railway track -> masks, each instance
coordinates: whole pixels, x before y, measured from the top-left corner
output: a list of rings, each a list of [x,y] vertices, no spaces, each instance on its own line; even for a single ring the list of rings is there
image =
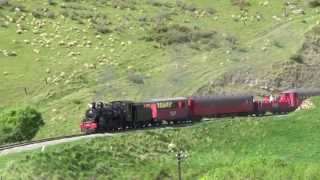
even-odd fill
[[[92,137],[111,136],[124,133],[135,131],[145,130],[150,129],[148,130],[162,128],[183,127],[192,126],[191,122],[186,124],[165,125],[154,127],[140,128],[134,129],[118,130],[120,131],[102,133],[86,134],[78,134],[63,136],[48,138],[31,141],[25,142],[15,143],[11,144],[3,145],[0,146],[0,155],[10,154],[12,149],[14,153],[15,152],[24,151],[23,148],[28,146],[30,147],[24,150],[40,148],[44,146],[50,146],[48,145],[58,144],[66,142],[70,142],[74,140],[71,139],[77,140],[77,139],[85,136],[89,138]]]
[[[47,142],[59,140],[72,138],[77,137],[86,136],[86,134],[76,134],[72,135],[69,135],[56,137],[41,139],[32,141],[17,143],[9,144],[0,146],[0,152],[6,150],[14,148],[21,147],[29,145],[42,143]]]
[[[128,133],[134,131],[149,130],[163,128],[170,128],[189,127],[193,125],[201,122],[210,121],[212,120],[209,120],[204,119],[199,122],[175,124],[164,124],[159,126],[151,127],[138,128],[134,129],[129,129],[112,132],[101,133],[91,134],[76,134],[63,136],[48,138],[31,141],[18,143],[9,144],[0,146],[0,156],[3,155],[12,153],[26,150],[30,150],[56,144],[71,142],[81,138],[81,137],[85,138],[89,138],[105,136],[112,136],[118,134]],[[215,120],[218,121],[222,121],[225,119],[221,118],[219,118]],[[276,115],[279,117],[285,116],[287,115]],[[275,116],[273,115],[264,115],[267,116]],[[259,117],[253,117],[256,118],[261,118]],[[28,147],[29,148],[24,148],[24,147]]]

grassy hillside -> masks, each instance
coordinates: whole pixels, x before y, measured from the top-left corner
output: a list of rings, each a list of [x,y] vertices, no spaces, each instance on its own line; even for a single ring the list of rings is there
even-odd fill
[[[185,96],[197,93],[228,91],[239,89],[243,91],[266,92],[261,87],[269,82],[273,82],[274,78],[264,79],[269,74],[276,74],[282,72],[282,68],[278,69],[273,67],[282,67],[281,63],[286,62],[301,49],[305,38],[305,34],[319,23],[319,9],[308,7],[304,1],[292,1],[287,5],[280,1],[265,1],[251,0],[248,6],[239,6],[227,0],[212,1],[208,0],[191,1],[141,0],[101,0],[97,1],[81,0],[54,0],[52,5],[42,0],[11,0],[8,5],[0,5],[0,92],[1,106],[12,106],[16,104],[31,104],[39,108],[43,114],[46,124],[36,138],[75,133],[79,131],[78,125],[87,103],[93,100],[131,99],[136,100],[156,97]],[[254,78],[248,80],[246,72],[250,72]],[[285,8],[287,16],[283,16]]]
[[[188,156],[182,163],[183,178],[192,179],[198,178],[203,179],[316,179],[319,175],[319,161],[320,157],[319,150],[320,144],[315,140],[320,138],[319,128],[320,124],[319,118],[320,112],[320,98],[314,99],[317,109],[299,111],[285,116],[254,118],[239,118],[205,122],[189,127],[168,129],[148,130],[140,132],[132,132],[112,137],[99,138],[92,140],[86,140],[58,146],[48,147],[42,152],[38,150],[28,153],[16,154],[0,158],[2,172],[5,179],[30,178],[48,178],[59,179],[63,178],[82,179],[177,179],[176,162],[176,152],[182,150],[186,152]],[[13,158],[16,162],[10,162]]]

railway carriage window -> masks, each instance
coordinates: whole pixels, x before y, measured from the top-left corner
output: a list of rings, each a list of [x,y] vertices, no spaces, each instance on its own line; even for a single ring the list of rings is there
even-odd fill
[[[170,102],[158,102],[160,103],[156,103],[158,104],[158,108],[160,109],[171,108],[172,103]]]
[[[177,108],[178,106],[178,102],[172,102],[171,104],[171,108]]]
[[[169,102],[165,101],[167,102],[158,102],[157,105],[159,109],[174,108],[185,108],[186,106],[186,102],[182,101],[167,101]]]

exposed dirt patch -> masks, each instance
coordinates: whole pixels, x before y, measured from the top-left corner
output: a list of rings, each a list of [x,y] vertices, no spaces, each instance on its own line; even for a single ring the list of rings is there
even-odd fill
[[[303,102],[297,110],[297,111],[300,110],[306,110],[315,108],[315,106],[313,102],[309,99],[304,100]]]

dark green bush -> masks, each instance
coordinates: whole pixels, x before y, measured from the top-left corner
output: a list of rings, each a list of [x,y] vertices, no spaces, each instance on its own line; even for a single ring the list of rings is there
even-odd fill
[[[308,2],[309,6],[313,7],[317,7],[320,6],[320,0],[308,0]]]
[[[58,3],[53,0],[48,0],[48,4],[52,6],[58,5],[56,4]]]
[[[32,11],[32,16],[36,18],[42,18],[43,17],[43,13],[41,9],[36,9]]]
[[[273,42],[272,40],[272,45],[278,48],[282,48],[285,47],[281,44],[282,43],[276,40],[274,40]]]
[[[25,107],[7,108],[0,110],[0,144],[16,142],[20,141],[29,140],[33,138],[36,134],[38,131],[40,127],[44,125],[44,122],[41,115],[38,111],[33,108],[32,108],[28,106]]]
[[[98,32],[104,34],[110,33],[113,31],[106,26],[107,25],[101,24],[103,25],[98,25],[95,27]]]
[[[304,60],[302,55],[299,54],[295,54],[291,56],[290,59],[295,62],[300,64],[304,63]]]
[[[198,42],[202,41],[203,42],[207,41],[208,42],[216,35],[216,31],[204,31],[198,30],[194,28],[189,27],[177,24],[169,25],[169,26],[162,23],[157,23],[153,29],[152,29],[149,37],[145,37],[145,40],[150,41],[154,41],[158,42],[163,45],[181,44],[185,43]]]
[[[159,0],[148,0],[147,3],[153,6],[160,7],[164,5],[163,2],[162,2]]]
[[[47,8],[38,8],[32,11],[32,16],[39,19],[42,18],[48,18],[52,19],[56,18],[56,16],[54,12]]]

